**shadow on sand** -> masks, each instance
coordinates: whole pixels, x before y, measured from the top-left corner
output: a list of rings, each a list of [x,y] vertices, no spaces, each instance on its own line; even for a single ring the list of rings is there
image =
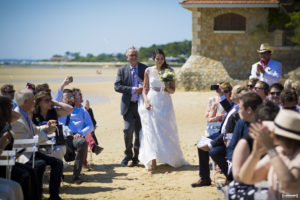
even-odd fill
[[[161,164],[163,165],[157,165],[157,168],[153,171],[150,172],[153,174],[166,173],[167,171],[167,173],[183,171],[198,171],[199,167],[198,165],[187,165],[177,168],[175,168],[165,164]]]
[[[86,186],[88,187],[83,186],[84,184],[83,182],[82,185],[80,185],[80,187],[73,188],[75,187],[69,186],[65,187],[64,189],[59,192],[62,194],[71,194],[76,195],[91,194],[99,192],[107,192],[115,190],[125,190],[125,188],[121,188],[119,187],[115,188],[109,187],[91,186]]]
[[[121,166],[120,164],[107,164],[103,165],[93,165],[88,169],[86,169],[82,170],[82,179],[84,182],[91,183],[93,182],[98,183],[112,183],[112,180],[116,178],[117,177],[123,176],[127,176],[127,173],[116,173],[114,169],[114,168],[118,167],[122,167]],[[73,167],[72,165],[68,165],[64,170],[64,182],[72,184],[73,182],[73,175],[72,170],[73,172]]]

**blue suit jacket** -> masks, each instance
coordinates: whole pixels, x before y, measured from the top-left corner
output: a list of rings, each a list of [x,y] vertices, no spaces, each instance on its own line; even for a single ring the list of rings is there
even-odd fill
[[[241,119],[239,119],[236,124],[234,130],[233,135],[231,139],[228,147],[227,148],[227,159],[231,161],[232,161],[232,157],[234,149],[239,140],[244,137],[248,135],[249,129],[249,127],[250,123],[245,121]]]

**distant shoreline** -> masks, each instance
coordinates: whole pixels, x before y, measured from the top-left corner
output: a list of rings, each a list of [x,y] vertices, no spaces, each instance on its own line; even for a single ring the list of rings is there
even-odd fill
[[[60,62],[48,61],[38,61],[40,62],[24,63],[5,63],[0,65],[3,66],[40,66],[48,66],[46,65],[53,67],[53,66],[66,67],[74,67],[72,66],[78,67],[82,66],[95,67],[120,67],[128,63],[129,62],[71,62],[73,61],[67,62]],[[167,63],[172,67],[180,67],[185,63]],[[147,65],[151,66],[155,63],[142,62],[145,63]]]

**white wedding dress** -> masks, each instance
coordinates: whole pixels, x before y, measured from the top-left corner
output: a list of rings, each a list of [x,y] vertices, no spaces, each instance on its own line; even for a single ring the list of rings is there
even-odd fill
[[[183,165],[188,164],[184,158],[180,147],[178,134],[176,120],[171,97],[169,93],[164,91],[164,84],[159,77],[158,70],[153,67],[149,67],[146,71],[149,77],[149,85],[150,89],[147,95],[148,100],[152,107],[150,111],[146,109],[141,95],[140,94],[138,110],[141,119],[142,127],[140,134],[140,138],[139,161],[143,163],[147,169],[151,168],[151,162],[154,158],[159,162],[165,163],[173,167],[179,167]]]

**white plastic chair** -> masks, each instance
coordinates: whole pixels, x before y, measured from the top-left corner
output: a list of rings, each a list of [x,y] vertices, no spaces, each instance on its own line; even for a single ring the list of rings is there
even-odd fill
[[[1,159],[0,162],[0,166],[6,166],[6,179],[10,180],[11,178],[11,174],[12,166],[16,165],[15,164],[16,156],[16,150],[4,150],[6,151],[2,151],[1,155],[2,157],[6,157],[6,159]]]
[[[31,139],[15,139],[14,141],[14,147],[13,149],[17,151],[21,150],[22,148],[26,147],[26,148],[25,152],[29,152],[33,153],[33,157],[32,160],[33,160],[32,164],[32,168],[34,168],[35,158],[35,154],[38,150],[38,138],[33,138]],[[16,145],[18,146],[15,147],[15,145]]]

